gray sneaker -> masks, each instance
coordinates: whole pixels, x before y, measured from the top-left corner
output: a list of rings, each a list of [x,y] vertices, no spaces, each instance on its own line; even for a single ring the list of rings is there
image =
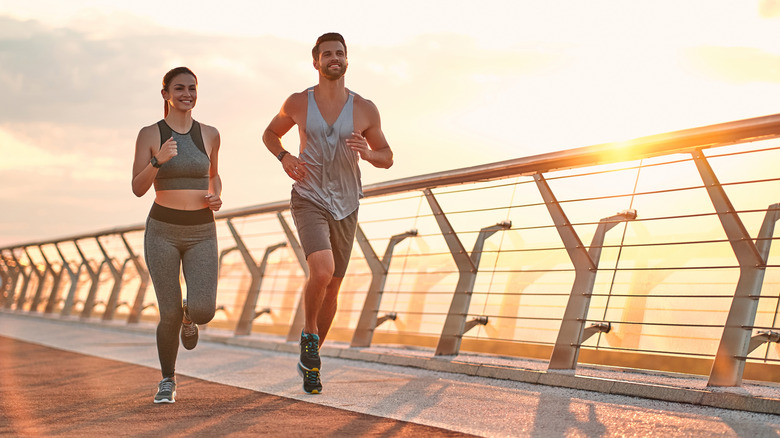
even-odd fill
[[[184,306],[183,306],[185,318],[191,322],[187,323],[182,323],[180,335],[183,347],[188,350],[192,350],[196,347],[198,340],[198,329],[197,324],[193,323],[190,318],[188,311],[187,302],[188,301],[184,300]]]
[[[158,391],[154,398],[154,404],[165,403],[174,403],[176,394],[176,383],[175,378],[171,378],[167,377],[160,381],[158,385]]]

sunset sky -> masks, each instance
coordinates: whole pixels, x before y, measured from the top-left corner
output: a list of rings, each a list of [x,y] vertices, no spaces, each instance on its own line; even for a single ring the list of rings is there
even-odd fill
[[[323,32],[338,31],[346,38],[350,63],[346,86],[374,102],[381,112],[383,129],[395,153],[395,165],[387,171],[363,166],[365,184],[704,125],[780,113],[780,0],[698,0],[482,1],[436,0],[267,2],[250,0],[194,1],[0,0],[0,206],[0,247],[143,223],[154,193],[136,199],[130,188],[132,158],[137,130],[162,118],[161,78],[167,70],[183,64],[193,69],[200,79],[195,119],[219,128],[222,139],[220,162],[225,210],[288,199],[290,182],[259,140],[262,132],[288,95],[317,83],[309,50]],[[286,149],[297,149],[297,138],[285,137]]]

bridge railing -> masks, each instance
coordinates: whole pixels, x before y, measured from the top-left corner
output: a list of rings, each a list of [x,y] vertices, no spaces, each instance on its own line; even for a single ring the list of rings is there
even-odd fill
[[[581,363],[692,373],[708,375],[710,386],[740,386],[742,379],[780,381],[780,271],[773,242],[780,190],[780,114],[650,136],[368,185],[360,209],[358,233],[329,339],[347,342],[354,347],[393,344],[430,348],[434,355],[451,356],[464,352],[506,355],[547,360],[549,369],[574,369]],[[18,311],[58,314],[68,318],[124,320],[131,324],[157,319],[154,295],[143,257],[143,224],[0,248],[0,306]],[[211,325],[232,330],[237,337],[263,332],[296,341],[303,323],[301,297],[307,269],[286,200],[217,213],[220,254],[219,311]]]

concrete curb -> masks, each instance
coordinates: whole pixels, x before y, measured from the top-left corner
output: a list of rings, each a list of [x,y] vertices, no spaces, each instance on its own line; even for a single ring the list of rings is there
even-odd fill
[[[539,371],[493,365],[470,363],[438,357],[427,357],[407,355],[401,353],[375,352],[365,348],[358,349],[331,345],[323,347],[320,353],[324,357],[331,357],[423,369],[433,371],[499,379],[618,395],[643,398],[759,413],[780,414],[780,399],[760,397],[749,394],[738,394],[739,388],[723,388],[703,390],[577,375],[572,371]],[[295,354],[299,353],[298,344],[281,340],[277,342],[257,339],[214,335],[209,335],[202,338],[208,341]]]

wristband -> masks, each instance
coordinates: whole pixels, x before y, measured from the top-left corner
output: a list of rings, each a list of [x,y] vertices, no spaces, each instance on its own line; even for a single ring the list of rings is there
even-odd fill
[[[154,167],[159,169],[162,165],[162,164],[158,162],[157,158],[154,156],[152,156],[150,162],[152,165]]]
[[[284,156],[290,153],[286,150],[282,150],[279,154],[276,155],[277,159],[281,162]]]

